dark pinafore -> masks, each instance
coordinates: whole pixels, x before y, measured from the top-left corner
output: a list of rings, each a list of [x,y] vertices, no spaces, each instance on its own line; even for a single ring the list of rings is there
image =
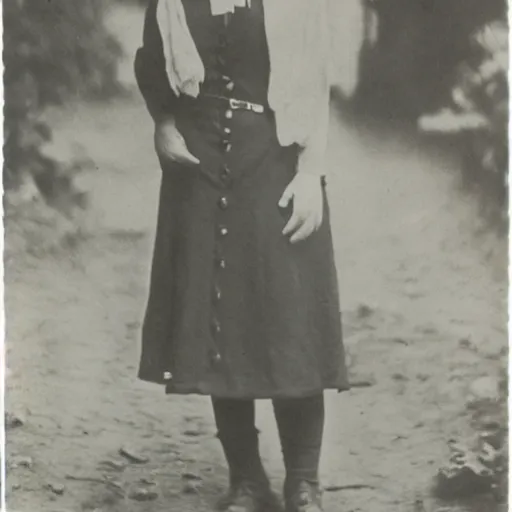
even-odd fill
[[[136,72],[139,85],[154,120],[174,117],[189,149],[202,163],[195,168],[162,161],[163,174],[149,299],[144,322],[142,352],[139,377],[144,380],[165,384],[169,393],[197,393],[220,397],[253,398],[299,397],[316,394],[327,388],[348,389],[341,332],[337,277],[334,263],[327,198],[322,228],[304,242],[292,246],[281,232],[292,210],[278,208],[278,201],[295,173],[298,149],[294,145],[283,149],[277,139],[274,117],[267,104],[269,61],[264,23],[262,0],[252,0],[251,8],[239,9],[229,18],[211,15],[208,0],[192,0],[184,3],[188,24],[206,70],[206,79],[199,99],[177,98],[171,91],[165,72],[161,36],[156,22],[155,1],[149,8],[145,24],[144,45],[137,54]],[[265,107],[263,114],[239,107],[219,97],[245,100]]]

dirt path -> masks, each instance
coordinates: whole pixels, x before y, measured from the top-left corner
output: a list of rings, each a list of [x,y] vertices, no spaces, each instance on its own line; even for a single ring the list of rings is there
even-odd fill
[[[61,131],[83,145],[98,168],[90,178],[94,234],[68,251],[42,255],[17,254],[7,262],[8,367],[12,369],[8,384],[8,408],[24,413],[26,425],[8,433],[9,462],[8,501],[10,512],[68,512],[86,510],[122,512],[209,511],[226,480],[207,400],[199,397],[169,398],[158,388],[135,381],[140,321],[144,306],[160,172],[151,148],[151,125],[140,101],[121,100],[112,105],[79,107],[62,115]],[[454,190],[456,162],[400,137],[333,120],[330,187],[333,224],[343,302],[345,332],[354,379],[374,381],[371,387],[328,397],[328,421],[322,471],[327,485],[363,484],[369,488],[326,493],[326,510],[338,512],[433,512],[437,506],[427,498],[429,482],[445,455],[445,440],[468,429],[464,405],[469,381],[494,372],[506,341],[506,288],[501,265],[489,266],[487,246],[474,235],[475,216],[471,204],[462,200]],[[280,485],[282,470],[275,429],[268,405],[262,403],[259,412],[264,457],[275,484]],[[127,444],[149,458],[149,462],[107,469],[102,461],[120,460],[118,449]],[[145,478],[151,481],[142,485],[159,493],[156,501],[140,502],[127,497]],[[198,492],[193,485],[183,493],[183,475],[189,473],[203,482]],[[78,478],[111,478],[117,483],[66,480],[66,474]],[[47,488],[48,484],[65,485],[62,496]],[[486,238],[492,249],[500,246]]]

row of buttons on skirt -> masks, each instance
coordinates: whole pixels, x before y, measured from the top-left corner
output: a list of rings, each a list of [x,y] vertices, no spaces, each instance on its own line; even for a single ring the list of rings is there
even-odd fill
[[[212,363],[219,363],[222,359],[217,343],[223,330],[218,316],[218,309],[222,296],[222,289],[221,284],[223,271],[226,269],[227,264],[223,252],[223,240],[229,233],[228,227],[222,222],[217,225],[215,265],[213,290],[212,294],[213,300],[211,326],[214,343],[214,347],[210,354]],[[222,147],[226,155],[231,151],[232,147],[230,122],[233,117],[233,112],[229,107],[224,114],[225,121],[222,127]],[[227,194],[222,194],[218,200],[219,216],[222,217],[224,212],[229,208],[229,200]],[[221,180],[227,188],[231,182],[231,173],[226,164],[221,172]],[[228,79],[226,85],[227,91],[231,92],[235,85]]]
[[[214,282],[212,296],[213,300],[212,309],[211,328],[213,339],[213,346],[210,351],[210,359],[213,365],[221,362],[222,358],[218,348],[218,341],[222,331],[222,327],[218,315],[218,306],[222,298],[222,289],[220,284],[222,273],[227,268],[227,263],[222,250],[222,239],[226,237],[229,232],[228,228],[225,224],[221,223],[217,225],[216,238],[216,247],[214,277]],[[225,112],[225,123],[222,127],[222,148],[226,155],[232,150],[231,136],[231,128],[228,123],[233,117],[233,111],[228,108]],[[221,214],[227,210],[229,206],[229,199],[225,193],[219,197],[217,204]],[[231,172],[225,164],[221,172],[221,179],[226,188],[231,184]],[[168,381],[172,380],[172,373],[167,371],[164,374],[164,379]],[[229,91],[233,91],[233,83],[228,81],[225,88]]]

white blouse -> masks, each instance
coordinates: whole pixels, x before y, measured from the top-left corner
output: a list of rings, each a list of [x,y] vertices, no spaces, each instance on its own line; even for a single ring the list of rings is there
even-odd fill
[[[220,15],[234,12],[235,7],[250,7],[250,0],[210,0],[212,15]]]

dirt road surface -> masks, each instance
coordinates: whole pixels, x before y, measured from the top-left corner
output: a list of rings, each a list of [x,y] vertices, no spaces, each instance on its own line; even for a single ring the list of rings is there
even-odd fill
[[[107,105],[75,105],[60,113],[55,122],[59,136],[82,145],[96,168],[84,178],[92,200],[86,232],[70,240],[66,249],[34,253],[9,252],[6,264],[7,343],[9,369],[7,407],[23,417],[24,425],[8,432],[8,510],[14,512],[101,512],[209,512],[226,483],[226,474],[206,397],[166,397],[162,389],[136,381],[140,323],[145,304],[160,173],[152,148],[152,126],[139,98],[124,98]],[[469,430],[468,414],[465,408],[468,384],[479,376],[494,375],[506,345],[506,292],[504,244],[492,237],[474,234],[478,220],[471,202],[456,192],[457,160],[396,132],[368,126],[334,111],[329,162],[331,173],[329,187],[346,338],[353,380],[369,384],[345,394],[330,394],[322,472],[325,485],[354,487],[325,493],[327,512],[435,512],[440,505],[429,498],[429,486],[446,453],[446,441]],[[264,460],[277,489],[284,474],[269,403],[260,403],[258,413]],[[128,462],[118,451],[125,446],[148,460],[142,463]],[[141,23],[136,16],[125,23]],[[123,71],[129,80],[129,65]]]

